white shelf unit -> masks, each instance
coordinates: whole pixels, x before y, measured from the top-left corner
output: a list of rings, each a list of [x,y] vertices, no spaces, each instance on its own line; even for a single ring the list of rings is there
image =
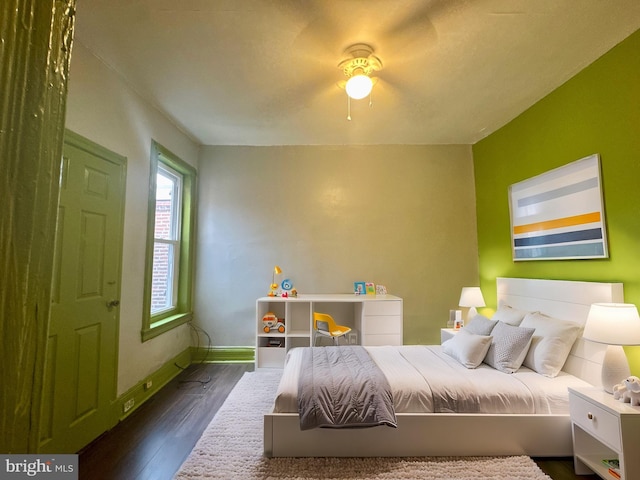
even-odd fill
[[[258,300],[256,306],[257,333],[256,350],[256,367],[267,368],[283,368],[286,351],[292,348],[311,345],[311,338],[310,334],[311,304],[307,302],[298,302],[293,299],[283,299],[279,297],[265,297]],[[275,330],[268,333],[264,332],[262,318],[267,312],[272,312],[285,323],[285,333],[279,333]],[[281,346],[269,346],[271,340],[280,341]]]
[[[621,480],[634,480],[640,477],[640,458],[636,450],[640,444],[640,407],[634,407],[614,399],[612,395],[598,388],[569,389],[570,407],[574,453],[574,466],[576,474],[581,475],[595,473],[604,479],[616,480],[603,463],[603,459],[619,459]]]
[[[344,342],[357,338],[360,345],[401,345],[403,340],[403,302],[401,298],[391,295],[317,294],[309,294],[296,297],[263,297],[256,300],[256,368],[283,368],[286,352],[293,348],[313,345],[313,311],[331,314],[338,324],[352,327],[353,335]],[[285,323],[285,333],[272,332],[264,333],[262,317],[270,311]],[[329,345],[330,338],[318,337],[318,344]],[[269,346],[279,341],[280,346]]]

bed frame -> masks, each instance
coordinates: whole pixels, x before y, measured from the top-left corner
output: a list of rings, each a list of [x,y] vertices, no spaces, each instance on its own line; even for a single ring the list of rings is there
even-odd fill
[[[472,414],[423,414],[397,413],[398,428],[332,429],[316,429],[300,431],[298,414],[267,413],[264,417],[264,455],[271,457],[318,457],[419,456],[489,456],[493,455],[568,456],[573,455],[570,420],[568,415]],[[585,324],[591,302],[623,302],[623,287],[621,283],[603,283],[529,279],[497,278],[497,301],[519,309],[545,313],[556,318]],[[600,372],[606,346],[589,342],[579,338],[576,342],[563,370],[596,386],[600,385]]]

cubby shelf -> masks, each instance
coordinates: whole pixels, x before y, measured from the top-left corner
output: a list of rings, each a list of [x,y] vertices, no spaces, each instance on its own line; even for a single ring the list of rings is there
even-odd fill
[[[263,297],[256,300],[256,368],[283,368],[287,351],[293,348],[313,345],[313,311],[332,314],[338,323],[350,326],[354,333],[345,341],[367,345],[402,345],[403,331],[403,302],[401,298],[391,295],[318,294],[309,294],[296,297]],[[275,328],[269,332],[265,332],[263,318],[268,313],[272,313],[284,324],[285,332],[279,334]],[[284,340],[282,346],[270,346],[271,338]]]

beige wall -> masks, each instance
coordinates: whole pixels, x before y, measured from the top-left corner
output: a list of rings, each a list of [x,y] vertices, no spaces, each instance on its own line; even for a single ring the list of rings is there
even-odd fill
[[[456,308],[462,285],[478,285],[478,264],[472,155],[470,146],[383,146],[217,147],[202,147],[199,162],[199,224],[195,314],[197,323],[211,334],[214,346],[255,345],[255,298],[268,294],[273,266],[279,265],[301,293],[351,293],[354,281],[369,281],[386,285],[390,293],[405,298],[404,343],[439,343],[439,328],[445,325],[449,309]]]
[[[95,57],[80,43],[75,41],[71,63],[66,127],[90,140],[127,158],[127,177],[125,206],[121,304],[120,308],[118,394],[123,393],[188,347],[191,341],[189,327],[185,325],[142,344],[141,338],[145,259],[151,139],[155,140],[173,152],[186,162],[196,166],[198,157],[198,145],[181,132],[156,109],[130,89],[118,75]]]
[[[198,250],[196,286],[196,320],[218,346],[254,345],[254,299],[267,293],[274,264],[279,264],[301,292],[351,292],[353,280],[371,281],[387,285],[391,293],[405,298],[405,343],[439,342],[438,329],[445,324],[448,309],[456,307],[461,286],[478,284],[478,269],[472,157],[470,146],[264,147],[199,147],[134,92],[117,75],[89,53],[80,43],[76,43],[72,57],[66,127],[127,158],[127,178],[121,307],[118,394],[123,393],[187,347],[192,339],[186,325],[144,343],[140,341],[149,165],[151,138],[156,140],[184,160],[196,166],[200,150]]]

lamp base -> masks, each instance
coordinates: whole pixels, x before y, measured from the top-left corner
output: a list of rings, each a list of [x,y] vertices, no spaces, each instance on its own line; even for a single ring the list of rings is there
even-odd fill
[[[611,393],[613,392],[613,386],[620,383],[625,379],[631,375],[626,355],[622,347],[623,346],[609,345],[606,350],[602,367],[601,378],[603,388],[606,392]]]
[[[478,313],[476,307],[470,307],[467,315],[467,319],[466,322],[469,323]]]

